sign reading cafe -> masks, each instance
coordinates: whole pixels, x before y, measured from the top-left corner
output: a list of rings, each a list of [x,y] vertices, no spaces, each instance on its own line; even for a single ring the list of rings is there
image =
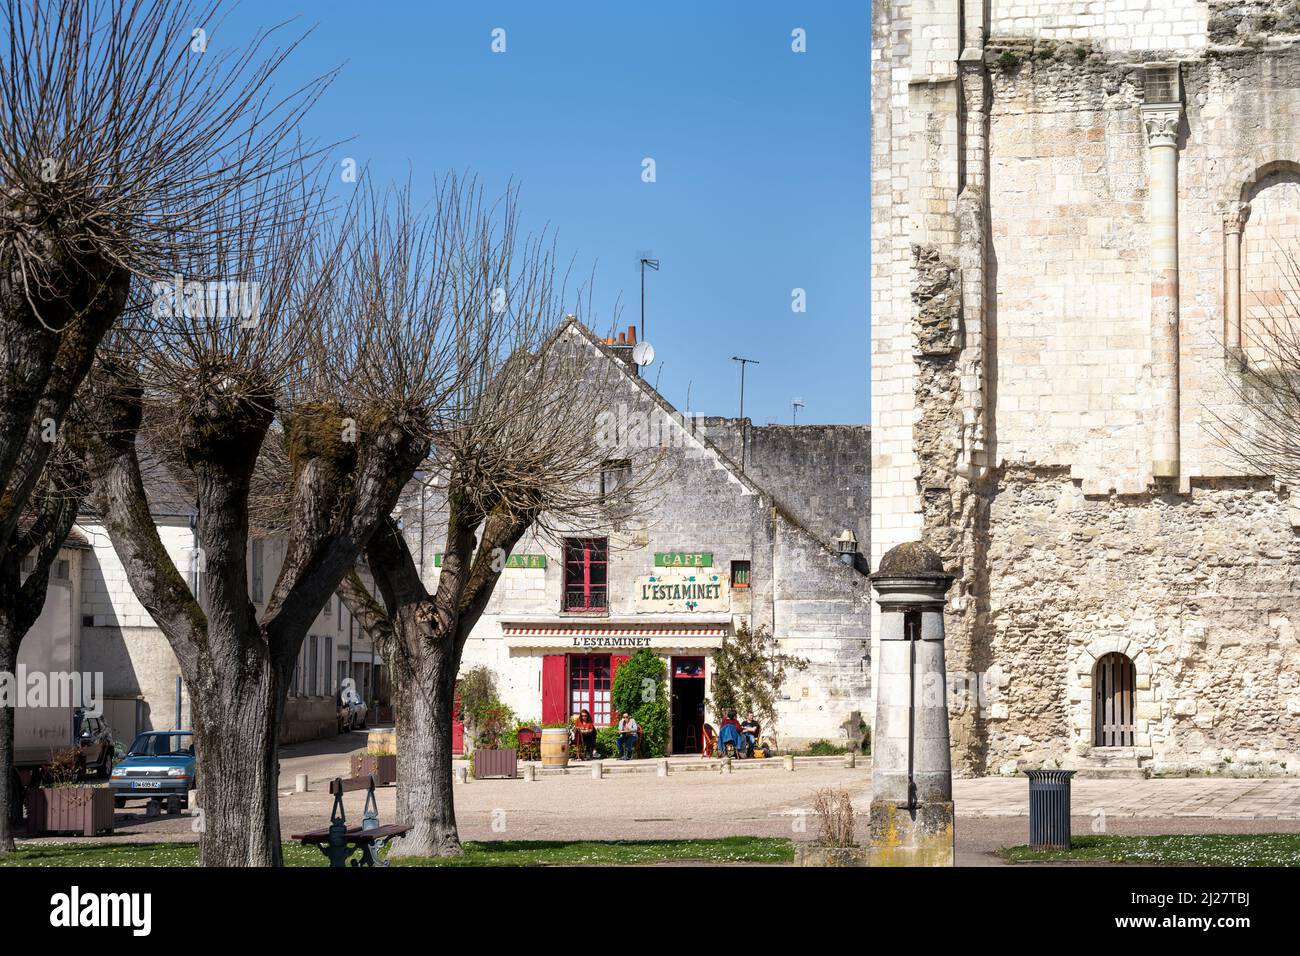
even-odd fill
[[[726,580],[719,574],[706,571],[691,573],[678,573],[672,572],[639,577],[636,582],[634,594],[634,604],[638,612],[726,612],[730,609]]]

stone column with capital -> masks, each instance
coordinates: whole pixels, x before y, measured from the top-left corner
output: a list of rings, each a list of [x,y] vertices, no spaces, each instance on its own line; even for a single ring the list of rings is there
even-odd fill
[[[953,866],[954,826],[949,741],[943,615],[946,593],[954,577],[944,571],[941,558],[919,542],[901,544],[884,554],[877,571],[870,576],[881,613],[873,749],[872,798],[870,809],[871,864],[877,866]]]
[[[1250,203],[1235,202],[1227,210],[1224,217],[1225,252],[1225,347],[1232,352],[1243,347],[1241,297],[1241,265],[1242,233],[1250,212]]]
[[[1179,319],[1177,138],[1183,107],[1178,103],[1143,105],[1141,113],[1148,143],[1150,172],[1149,197],[1151,298],[1151,357],[1152,397],[1154,405],[1152,455],[1153,476],[1159,478],[1178,478],[1180,465]]]

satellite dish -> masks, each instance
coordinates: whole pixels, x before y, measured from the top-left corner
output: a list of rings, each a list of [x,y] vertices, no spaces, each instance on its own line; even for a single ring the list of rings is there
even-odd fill
[[[644,367],[650,365],[654,360],[655,354],[653,346],[647,341],[640,341],[634,347],[632,351],[633,360],[636,365]]]

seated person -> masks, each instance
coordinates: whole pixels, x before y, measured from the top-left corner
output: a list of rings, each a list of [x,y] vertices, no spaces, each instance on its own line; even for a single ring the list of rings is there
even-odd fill
[[[713,755],[716,742],[716,733],[712,725],[705,723],[703,726],[703,745],[701,753],[701,758],[707,758]]]
[[[754,748],[760,737],[760,726],[752,712],[748,712],[745,720],[740,725],[746,757],[752,756]]]
[[[735,709],[727,710],[726,718],[720,724],[718,734],[718,749],[719,755],[726,756],[728,743],[732,745],[738,754],[743,746],[743,737],[740,724],[736,718]]]
[[[574,719],[573,727],[574,747],[578,759],[583,760],[595,753],[596,745],[597,731],[589,711],[584,708]]]
[[[631,716],[629,712],[624,711],[618,725],[618,747],[620,760],[630,760],[635,749],[639,731],[637,723]]]

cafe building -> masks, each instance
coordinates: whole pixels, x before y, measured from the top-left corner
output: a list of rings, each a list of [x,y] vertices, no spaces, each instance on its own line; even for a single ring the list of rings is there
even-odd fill
[[[709,709],[714,656],[725,639],[743,625],[775,634],[781,651],[807,660],[807,668],[790,671],[781,691],[776,726],[763,729],[783,747],[797,747],[819,739],[856,744],[870,713],[869,588],[863,556],[868,550],[870,466],[869,429],[865,426],[754,426],[748,421],[681,414],[641,377],[630,357],[634,328],[615,340],[597,338],[572,318],[560,334],[578,336],[598,360],[616,363],[620,393],[610,415],[653,417],[675,456],[673,479],[632,519],[573,536],[526,536],[507,561],[493,597],[465,647],[461,670],[482,665],[494,671],[501,696],[520,718],[556,723],[585,708],[600,726],[614,722],[610,692],[620,665],[639,649],[650,648],[665,661],[671,705],[671,753],[700,752],[704,722],[717,725],[719,717]],[[409,500],[402,510],[409,541],[419,537],[430,587],[436,583],[444,525],[431,505],[424,506],[423,534],[413,535]],[[634,456],[613,466],[623,471],[639,467]]]

